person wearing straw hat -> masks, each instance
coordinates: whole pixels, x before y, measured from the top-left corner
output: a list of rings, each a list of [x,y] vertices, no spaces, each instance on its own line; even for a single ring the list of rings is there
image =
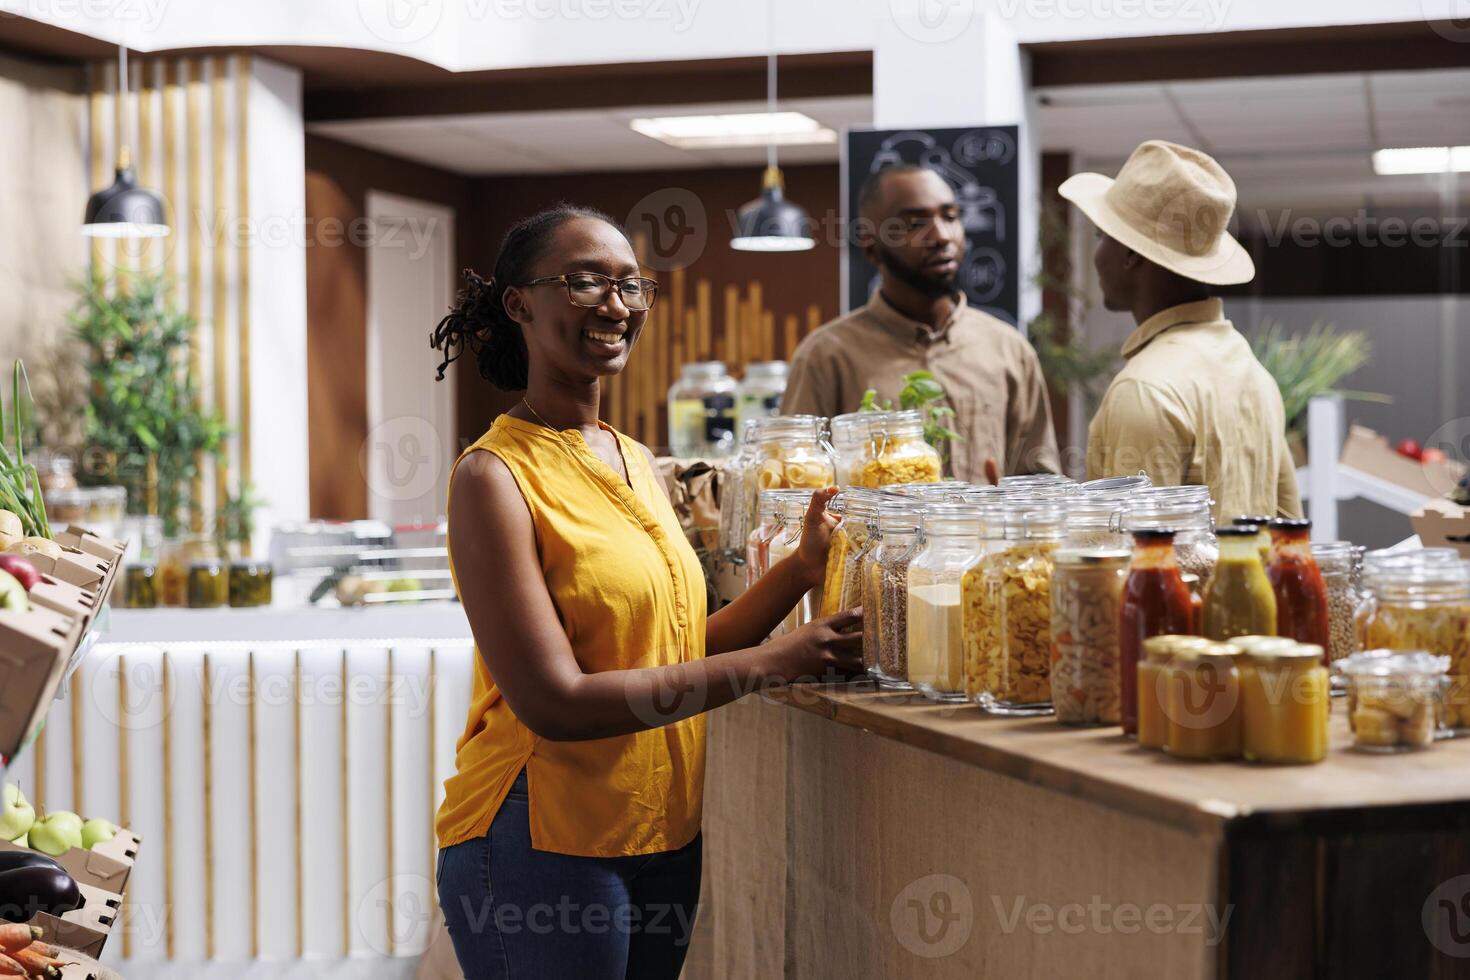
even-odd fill
[[[1227,229],[1237,201],[1234,182],[1215,160],[1200,150],[1152,139],[1136,148],[1114,179],[1095,173],[1073,174],[1058,190],[1088,216],[1100,232],[1094,262],[1106,309],[1131,312],[1137,326],[1121,348],[1126,363],[1107,389],[1088,433],[1087,476],[1092,479],[1146,472],[1156,485],[1203,484],[1210,487],[1217,515],[1268,513],[1299,518],[1302,514],[1294,464],[1286,442],[1284,407],[1278,386],[1225,314],[1213,287],[1251,281],[1255,272],[1251,257]]]

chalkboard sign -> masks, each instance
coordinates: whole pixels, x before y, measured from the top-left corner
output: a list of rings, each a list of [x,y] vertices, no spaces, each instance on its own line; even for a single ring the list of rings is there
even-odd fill
[[[885,130],[848,130],[842,169],[846,224],[849,230],[858,214],[857,195],[867,176],[893,164],[904,163],[921,165],[940,173],[955,191],[968,244],[956,281],[971,305],[1014,325],[1018,322],[1019,273],[1018,242],[1019,162],[1017,158],[1018,126],[989,126],[968,128]],[[862,307],[879,284],[879,274],[849,237],[845,247],[844,275],[846,309]]]

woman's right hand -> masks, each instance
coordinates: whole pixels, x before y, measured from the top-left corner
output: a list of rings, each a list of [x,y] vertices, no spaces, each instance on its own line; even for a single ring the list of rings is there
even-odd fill
[[[831,674],[854,675],[862,673],[862,611],[861,607],[814,620],[770,642],[771,652],[775,662],[773,674],[788,682],[816,679],[831,679]]]

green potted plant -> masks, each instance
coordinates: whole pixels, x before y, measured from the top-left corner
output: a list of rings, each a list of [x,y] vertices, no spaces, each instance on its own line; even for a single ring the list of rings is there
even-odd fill
[[[109,290],[107,282],[88,278],[77,285],[81,303],[69,320],[83,349],[88,391],[85,413],[86,444],[92,449],[78,474],[84,482],[126,486],[129,514],[158,514],[166,537],[175,538],[185,524],[191,482],[199,473],[199,460],[220,454],[228,431],[221,417],[203,407],[198,382],[187,370],[188,349],[196,321],[169,305],[165,280],[155,275],[130,272],[126,284]]]

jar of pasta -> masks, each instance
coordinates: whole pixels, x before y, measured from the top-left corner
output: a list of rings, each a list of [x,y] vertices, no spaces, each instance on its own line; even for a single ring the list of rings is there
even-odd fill
[[[1176,758],[1195,760],[1235,759],[1241,756],[1241,698],[1239,672],[1235,662],[1243,653],[1231,643],[1206,643],[1175,644],[1166,676],[1167,693],[1163,705],[1167,721],[1164,750]]]
[[[871,672],[881,687],[899,690],[912,689],[908,677],[908,568],[920,545],[919,507],[914,501],[891,498],[878,506],[878,543],[867,565],[865,620],[870,610],[876,613],[874,626],[877,643],[877,665]]]
[[[876,498],[857,488],[847,488],[840,492],[829,505],[829,509],[839,517],[839,523],[833,534],[829,549],[819,615],[827,616],[862,604],[861,581],[851,579],[854,562],[867,546],[871,528],[876,518]]]
[[[924,440],[923,414],[916,410],[876,413],[869,425],[870,446],[868,458],[855,473],[854,483],[867,487],[880,487],[896,484],[939,482],[942,475],[942,462],[938,451]]]
[[[1426,563],[1378,565],[1365,579],[1370,598],[1359,611],[1356,631],[1363,648],[1417,651],[1448,657],[1448,682],[1443,708],[1445,725],[1456,735],[1470,734],[1470,562],[1433,560]]]
[[[858,484],[858,474],[871,457],[872,440],[870,433],[871,423],[880,413],[868,412],[853,412],[832,417],[829,422],[830,443],[833,449],[837,484],[844,487]]]
[[[1050,604],[1053,556],[1065,534],[1065,510],[1058,502],[1024,497],[1006,501],[1007,544],[999,559],[1000,643],[997,660],[988,672],[995,685],[981,697],[980,705],[993,714],[1049,714],[1052,710],[1049,672],[1052,653]]]
[[[1006,507],[1003,497],[984,497],[976,494],[973,501],[978,509],[981,535],[979,560],[966,570],[962,578],[962,622],[965,662],[965,692],[968,699],[983,704],[999,684],[999,667],[1003,654],[1000,613],[1002,584],[1001,566],[1007,543]]]
[[[833,484],[835,477],[832,455],[824,444],[822,434],[824,420],[816,416],[780,416],[757,420],[750,433],[754,446],[753,460],[746,472],[757,490],[784,489],[821,489]]]
[[[778,492],[769,491],[760,495],[757,521],[748,536],[746,550],[746,575],[747,587],[753,585],[766,572],[770,542],[780,529],[779,522],[783,512]]]
[[[1201,592],[1207,591],[1219,554],[1211,509],[1212,503],[1207,486],[1179,486],[1175,487],[1155,487],[1138,491],[1131,502],[1126,522],[1128,530],[1168,529],[1174,531],[1174,551],[1182,574],[1190,574],[1198,577]]]
[[[1322,761],[1327,754],[1330,689],[1327,668],[1323,665],[1324,651],[1318,646],[1293,642],[1258,643],[1245,648],[1243,663],[1239,665],[1241,698],[1242,754],[1247,761],[1283,764],[1308,764]]]
[[[1333,664],[1333,669],[1346,679],[1348,720],[1356,748],[1365,752],[1388,753],[1428,748],[1437,738],[1437,717],[1441,712],[1443,693],[1448,683],[1446,672],[1450,667],[1450,658],[1425,651],[1395,651],[1374,649],[1353,654]]]
[[[1120,602],[1131,551],[1126,549],[1104,549],[1092,550],[1065,548],[1055,552],[1051,586],[1051,629],[1052,653],[1049,682],[1056,719],[1063,724],[1086,725],[1118,724],[1120,720],[1119,627]]]
[[[962,605],[962,584],[965,573],[982,558],[982,526],[979,507],[962,504],[934,504],[923,509],[923,545],[908,568],[908,681],[924,696],[940,702],[966,701],[965,664]]]

